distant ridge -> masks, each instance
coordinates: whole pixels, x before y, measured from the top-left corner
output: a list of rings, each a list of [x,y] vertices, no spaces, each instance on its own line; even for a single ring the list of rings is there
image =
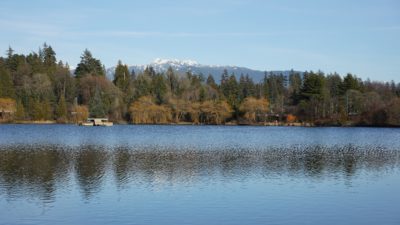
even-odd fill
[[[234,73],[238,80],[241,74],[245,75],[248,74],[252,78],[254,82],[260,82],[264,77],[265,71],[256,70],[244,67],[234,66],[208,65],[199,64],[199,63],[193,60],[164,59],[157,58],[149,64],[145,65],[139,65],[129,66],[130,71],[134,70],[136,74],[144,71],[146,67],[153,67],[154,70],[159,73],[167,71],[170,66],[174,71],[182,74],[190,71],[195,74],[199,74],[202,73],[206,78],[209,74],[213,75],[214,79],[219,83],[221,75],[225,69],[227,70],[229,75]],[[272,73],[275,74],[281,74],[287,77],[290,75],[291,70],[283,70],[281,71],[267,71],[268,74]],[[111,81],[114,76],[115,67],[107,68],[107,76]],[[302,74],[304,72],[294,71]]]

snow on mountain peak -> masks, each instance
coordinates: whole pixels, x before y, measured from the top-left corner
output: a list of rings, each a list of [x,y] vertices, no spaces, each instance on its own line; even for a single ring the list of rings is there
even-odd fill
[[[199,63],[193,60],[186,60],[170,59],[166,59],[156,58],[153,62],[152,64],[157,65],[164,65],[166,64],[178,66],[194,66],[199,65]]]
[[[244,67],[234,66],[228,66],[210,65],[200,64],[193,60],[189,60],[167,59],[156,58],[152,63],[139,65],[134,65],[129,67],[129,71],[133,71],[137,74],[142,72],[148,67],[152,67],[156,73],[161,73],[166,72],[170,67],[178,74],[184,74],[189,71],[195,74],[202,74],[206,76],[210,73],[217,81],[225,69],[230,74],[234,73],[239,80],[242,74],[244,75],[248,74],[254,81],[258,82],[264,79],[265,71],[255,70]],[[115,67],[110,67],[112,68],[107,69],[107,77],[111,80],[113,79],[115,71]],[[282,74],[288,77],[291,71],[287,70],[283,71],[270,71],[276,74]]]

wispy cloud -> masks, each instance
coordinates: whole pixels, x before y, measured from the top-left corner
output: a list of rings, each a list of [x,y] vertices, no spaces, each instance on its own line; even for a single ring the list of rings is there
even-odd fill
[[[79,31],[67,26],[60,26],[53,24],[31,21],[24,21],[14,20],[0,19],[0,25],[3,31],[15,32],[42,37],[55,37],[59,36],[68,37],[107,37],[130,38],[145,38],[149,37],[160,38],[191,38],[189,37],[198,38],[230,37],[256,37],[275,36],[286,35],[295,33],[295,31],[264,32],[197,32],[177,31],[173,32],[155,31],[111,30],[105,30]]]
[[[2,27],[3,32],[5,31],[9,31],[22,33],[34,35],[47,36],[55,36],[59,35],[61,31],[59,27],[53,25],[42,23],[33,22],[25,21],[15,21],[0,19],[0,27]]]
[[[265,32],[240,31],[236,32],[208,32],[176,31],[170,32],[150,30],[87,30],[83,31],[77,30],[72,26],[61,26],[57,24],[47,23],[40,21],[15,20],[5,19],[0,19],[0,26],[4,32],[18,33],[44,39],[49,38],[57,38],[61,37],[71,39],[76,39],[88,37],[105,38],[113,37],[116,38],[215,38],[256,37],[276,37],[292,35],[298,35],[313,33],[322,33],[337,32],[333,29],[325,30],[281,30]],[[400,31],[400,25],[394,25],[392,26],[386,26],[346,30],[346,32],[354,32],[358,31],[369,32],[387,32]]]
[[[190,37],[199,38],[203,37],[207,38],[207,37],[211,38],[218,37],[257,37],[276,36],[292,34],[295,33],[290,31],[274,32],[183,32],[185,31],[179,32],[170,32],[148,31],[120,31],[112,30],[110,31],[99,31],[76,33],[79,35],[87,36],[106,37],[112,37],[131,38],[154,37],[172,37],[181,38]]]

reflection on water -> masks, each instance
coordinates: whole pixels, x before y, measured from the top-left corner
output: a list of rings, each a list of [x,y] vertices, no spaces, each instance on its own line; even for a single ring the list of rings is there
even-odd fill
[[[108,159],[107,156],[107,152],[100,150],[102,149],[97,149],[92,146],[89,146],[76,153],[75,157],[70,157],[75,160],[71,162],[74,166],[78,183],[82,190],[85,196],[85,198],[89,198],[91,194],[97,192],[98,189],[100,189],[103,178],[106,172],[106,167]]]
[[[263,150],[232,149],[213,151],[184,150],[132,149],[128,147],[118,147],[114,149],[110,149],[100,146],[69,147],[56,145],[19,145],[0,147],[0,195],[5,194],[8,199],[38,197],[45,202],[52,202],[56,188],[61,189],[73,185],[71,180],[75,180],[81,191],[82,197],[88,200],[101,190],[105,181],[114,180],[117,188],[121,189],[128,188],[134,185],[144,185],[151,188],[156,184],[165,185],[203,183],[213,181],[244,180],[250,177],[266,178],[277,176],[300,177],[304,179],[323,179],[329,177],[342,176],[351,181],[351,177],[360,173],[373,172],[383,172],[399,166],[400,151],[376,147],[364,148],[353,146],[331,147],[316,146],[301,148],[297,147],[289,148],[271,148]]]
[[[52,125],[0,125],[0,224],[156,224],[334,224],[400,224],[399,206],[400,198],[400,133],[398,129],[348,128],[241,127],[219,126],[135,126],[87,127]]]
[[[70,156],[64,152],[54,148],[43,148],[39,146],[34,148],[10,148],[0,150],[0,181],[1,186],[0,193],[4,191],[11,198],[25,195],[38,196],[45,201],[49,201],[53,198],[53,194],[58,184],[65,183],[69,173],[69,166],[71,162]]]

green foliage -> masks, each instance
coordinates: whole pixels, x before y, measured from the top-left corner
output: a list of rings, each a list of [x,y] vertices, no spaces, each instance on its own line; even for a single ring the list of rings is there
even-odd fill
[[[15,119],[20,120],[24,120],[25,118],[25,110],[23,105],[21,101],[18,101],[16,105],[16,108]]]
[[[121,90],[125,92],[128,91],[131,80],[130,74],[127,65],[122,65],[122,61],[118,61],[118,64],[115,70],[114,78],[113,82],[117,88],[118,87]]]
[[[221,76],[221,78],[220,86],[222,93],[224,96],[228,96],[229,94],[229,83],[228,85],[229,77],[228,72],[225,68]]]
[[[59,63],[57,67],[56,71],[54,75],[53,88],[56,98],[57,99],[59,99],[63,95],[66,101],[72,103],[76,97],[76,80],[72,77],[70,72],[68,66],[65,66],[61,63]]]
[[[32,104],[31,118],[37,121],[48,120],[52,120],[52,116],[53,112],[52,113],[52,108],[49,101],[47,100],[41,101],[33,99]]]
[[[242,73],[239,80],[238,88],[239,90],[239,102],[242,102],[244,98],[255,96],[256,90],[255,84],[248,74],[247,73],[245,77]]]
[[[86,49],[75,71],[75,77],[71,74],[68,64],[57,62],[56,53],[51,46],[45,43],[38,51],[26,55],[16,54],[10,46],[4,58],[0,56],[0,98],[11,99],[15,104],[15,120],[50,120],[55,119],[60,122],[72,121],[76,122],[84,120],[87,116],[100,117],[107,117],[115,121],[123,120],[141,123],[160,123],[181,122],[219,124],[229,121],[253,123],[261,123],[278,120],[284,121],[313,122],[317,124],[340,124],[366,125],[400,126],[400,84],[393,82],[376,82],[368,80],[363,81],[351,73],[343,77],[336,73],[326,75],[321,72],[312,72],[299,73],[292,70],[288,77],[281,74],[266,73],[262,81],[254,82],[249,75],[242,74],[237,81],[235,74],[229,75],[227,69],[222,72],[220,82],[216,82],[212,75],[195,74],[191,72],[180,73],[170,68],[164,73],[157,73],[152,67],[148,67],[142,72],[129,71],[128,66],[119,61],[112,82],[106,78],[104,66]],[[79,111],[79,115],[71,113]]]
[[[239,98],[239,87],[236,78],[234,74],[231,74],[227,80],[224,80],[224,81],[221,85],[222,92],[225,97],[227,100],[230,106],[234,108],[237,107],[240,99]],[[225,74],[223,74],[222,77],[225,77]]]
[[[155,98],[157,104],[163,104],[165,101],[165,95],[167,91],[166,81],[163,75],[162,74],[158,74],[154,76],[152,84],[152,91],[151,91]]]
[[[52,47],[47,45],[48,44],[44,43],[42,51],[42,57],[43,65],[44,69],[51,78],[56,71],[57,69],[57,63],[56,54]]]
[[[3,66],[0,66],[0,98],[15,98],[15,90],[10,72],[6,70]]]
[[[81,57],[81,60],[76,69],[75,72],[76,77],[79,78],[86,76],[86,75],[103,76],[105,75],[105,71],[99,59],[94,58],[89,50],[85,49]]]
[[[135,80],[134,83],[134,88],[135,86],[134,93],[135,99],[137,99],[143,96],[146,96],[150,94],[151,90],[151,77],[148,76],[150,75],[140,74],[139,74]]]
[[[102,99],[102,98],[99,87],[98,89],[97,87],[95,90],[95,93],[93,97],[90,102],[89,107],[89,112],[91,117],[105,117],[106,115],[106,109]]]
[[[330,75],[329,74],[326,78],[326,81],[327,87],[329,90],[329,92],[332,97],[336,97],[340,96],[341,92],[342,83],[342,79],[339,74],[335,73]]]
[[[290,98],[293,104],[295,105],[299,103],[301,96],[300,94],[301,90],[302,83],[302,79],[299,73],[295,73],[293,70],[290,72],[289,79],[289,85],[288,90]]]
[[[264,97],[269,100],[271,113],[272,112],[277,113],[283,113],[284,111],[284,105],[286,86],[286,81],[285,77],[281,74],[276,74],[270,73],[269,76],[266,72],[263,83],[264,94]]]
[[[204,102],[206,99],[206,91],[204,87],[201,87],[200,89],[199,96],[199,100],[200,102]]]
[[[167,85],[169,88],[172,94],[176,96],[179,95],[179,82],[178,78],[171,67],[169,67],[166,73]]]
[[[361,80],[355,76],[349,73],[344,77],[342,85],[342,93],[346,93],[349,90],[360,90],[361,88]]]
[[[209,74],[206,81],[206,84],[215,89],[219,88],[218,87],[218,86],[215,81],[213,76],[210,74]]]
[[[317,74],[310,72],[311,73],[306,73],[304,76],[304,81],[303,85],[301,89],[301,95],[302,99],[309,100],[313,98],[318,99],[322,99],[323,95],[323,90],[325,79],[323,75]]]
[[[146,67],[143,73],[145,76],[152,78],[156,75],[156,73],[153,67],[149,66],[151,67]]]
[[[58,102],[58,104],[56,110],[56,119],[60,122],[66,122],[67,118],[67,106],[65,100],[65,98],[62,94]]]

